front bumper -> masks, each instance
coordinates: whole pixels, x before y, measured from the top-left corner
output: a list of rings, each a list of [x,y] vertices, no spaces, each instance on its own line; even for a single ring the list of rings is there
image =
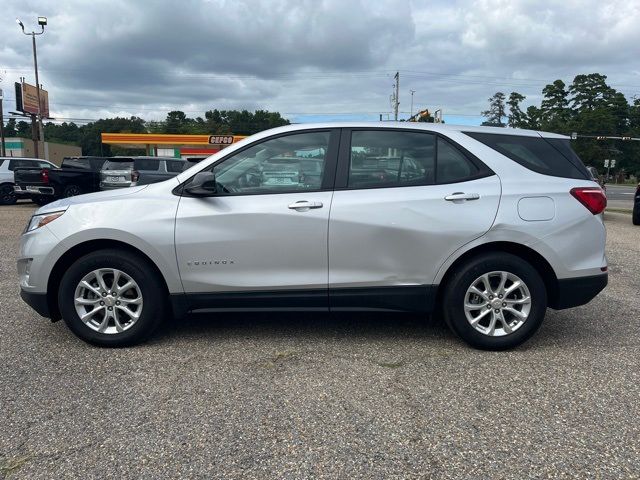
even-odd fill
[[[23,300],[27,304],[40,315],[47,318],[51,318],[50,308],[49,307],[47,295],[46,293],[38,293],[26,291],[23,289],[21,289],[20,295]]]
[[[606,287],[608,282],[608,273],[598,275],[565,279],[559,279],[556,290],[549,300],[549,307],[557,310],[575,307],[588,303]]]

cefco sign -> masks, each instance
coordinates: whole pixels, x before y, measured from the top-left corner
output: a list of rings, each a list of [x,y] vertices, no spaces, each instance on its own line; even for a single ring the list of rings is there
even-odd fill
[[[209,137],[209,142],[210,144],[221,145],[229,145],[233,143],[234,137],[231,135],[213,135]]]
[[[49,110],[48,93],[46,90],[40,89],[41,108],[38,112],[38,98],[37,89],[35,86],[25,83],[21,83],[15,82],[16,104],[16,109],[25,113],[32,114],[36,114],[40,113],[41,117],[45,118],[49,118]]]

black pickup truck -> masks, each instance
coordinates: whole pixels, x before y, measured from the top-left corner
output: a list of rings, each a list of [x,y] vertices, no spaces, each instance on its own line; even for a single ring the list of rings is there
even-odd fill
[[[30,195],[33,202],[42,205],[49,203],[57,199],[87,193],[100,191],[100,170],[107,157],[87,157],[68,157],[63,159],[60,169],[17,169],[14,173],[14,188],[17,193],[26,193]]]

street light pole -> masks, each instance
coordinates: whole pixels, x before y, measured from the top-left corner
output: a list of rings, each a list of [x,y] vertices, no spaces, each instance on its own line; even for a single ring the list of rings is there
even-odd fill
[[[413,101],[415,90],[410,90],[411,96],[411,101],[410,114],[410,118],[414,117],[413,116]]]
[[[34,61],[35,79],[38,105],[37,110],[37,115],[39,135],[33,135],[34,147],[34,152],[36,157],[39,158],[39,140],[42,140],[44,147],[44,131],[42,121],[40,85],[39,81],[37,60],[36,35],[42,35],[45,29],[45,25],[47,25],[47,17],[38,17],[38,23],[41,27],[41,31],[39,32],[32,31],[31,33],[26,33],[24,25],[18,18],[16,21],[21,28],[24,34],[32,36],[32,45]],[[47,155],[43,152],[45,159]],[[33,128],[33,122],[32,123],[32,130]]]
[[[5,137],[4,133],[4,129],[3,106],[3,92],[0,87],[0,154],[2,157],[6,157]]]

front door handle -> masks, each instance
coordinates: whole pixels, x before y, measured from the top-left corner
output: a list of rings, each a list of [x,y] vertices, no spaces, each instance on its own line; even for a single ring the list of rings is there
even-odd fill
[[[454,192],[454,193],[444,197],[445,201],[457,201],[476,200],[480,198],[479,194],[475,193]]]
[[[298,211],[308,211],[309,209],[313,209],[322,208],[323,206],[322,202],[300,201],[298,201],[288,205],[288,208]]]

